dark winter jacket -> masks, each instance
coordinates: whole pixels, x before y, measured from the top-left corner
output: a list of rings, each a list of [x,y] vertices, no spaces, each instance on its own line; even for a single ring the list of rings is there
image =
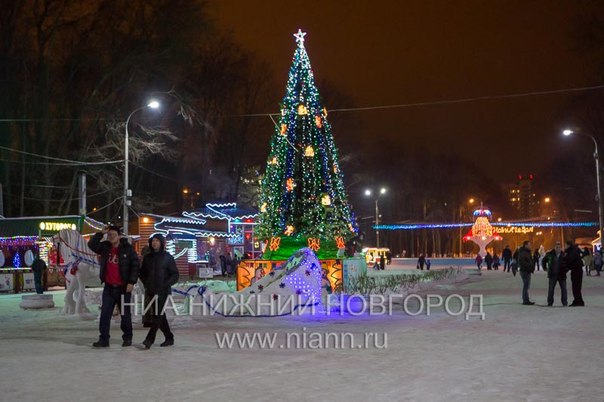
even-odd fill
[[[523,246],[519,248],[517,260],[519,269],[520,272],[533,273],[535,268],[532,256],[531,250]]]
[[[144,285],[146,293],[152,295],[169,295],[171,292],[171,287],[178,282],[179,274],[173,256],[165,250],[165,241],[162,235],[157,234],[149,239],[150,247],[154,237],[161,241],[161,246],[159,251],[152,251],[144,257],[140,273],[140,278]]]
[[[579,248],[575,245],[568,247],[565,251],[565,262],[566,266],[569,271],[582,272],[583,266],[583,262],[581,256],[581,252]]]
[[[551,279],[551,278],[555,278],[561,280],[566,280],[566,275],[568,270],[565,263],[565,256],[564,251],[560,253],[559,257],[556,257],[555,250],[551,250],[543,257],[543,267],[547,272],[547,277]]]
[[[35,275],[42,275],[43,271],[47,269],[46,263],[41,259],[38,256],[33,263],[31,267],[32,270]]]
[[[512,259],[512,252],[509,248],[505,248],[502,253],[502,258],[504,261],[508,260],[508,261]]]
[[[139,264],[138,255],[126,238],[121,238],[118,248],[119,268],[120,277],[125,284],[135,284],[138,278]],[[94,252],[99,255],[100,269],[100,273],[99,275],[101,282],[105,283],[105,276],[107,263],[112,247],[111,243],[108,241],[101,241],[103,237],[103,233],[99,232],[92,237],[88,243],[89,248]]]

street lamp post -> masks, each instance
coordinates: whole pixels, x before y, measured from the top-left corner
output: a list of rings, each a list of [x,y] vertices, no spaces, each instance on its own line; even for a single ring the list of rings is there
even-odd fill
[[[600,247],[602,247],[602,238],[604,234],[603,230],[604,224],[604,217],[602,201],[601,192],[600,169],[599,158],[598,145],[596,139],[591,135],[578,130],[564,129],[562,135],[569,136],[575,133],[583,135],[590,138],[593,141],[595,148],[593,156],[595,161],[596,171],[597,197],[597,199],[599,218]]]
[[[378,226],[379,224],[379,206],[378,201],[380,196],[386,193],[386,189],[381,187],[380,192],[376,194],[375,201],[375,225]],[[379,248],[380,246],[379,234],[379,230],[376,226],[376,247]],[[367,196],[371,196],[372,192],[369,188],[365,192],[366,197]]]
[[[128,128],[131,117],[137,112],[146,108],[157,109],[160,103],[154,100],[146,105],[136,109],[130,113],[126,120],[125,129],[124,158],[124,178],[123,201],[123,234],[128,236],[128,223],[129,219],[128,214],[128,209],[132,202],[127,198],[132,196],[131,190],[129,188],[129,172],[128,168],[129,164],[129,133]]]

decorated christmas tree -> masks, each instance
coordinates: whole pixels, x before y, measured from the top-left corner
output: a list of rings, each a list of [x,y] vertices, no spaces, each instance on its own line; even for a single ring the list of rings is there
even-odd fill
[[[281,115],[273,136],[265,174],[261,185],[259,225],[256,232],[260,239],[267,242],[264,259],[286,259],[300,247],[310,247],[322,258],[334,258],[338,248],[343,248],[346,241],[356,233],[357,227],[348,202],[338,161],[338,154],[327,117],[327,110],[322,104],[314,79],[309,58],[304,46],[304,33],[299,30],[295,36],[297,45],[289,75],[286,91],[281,107]]]

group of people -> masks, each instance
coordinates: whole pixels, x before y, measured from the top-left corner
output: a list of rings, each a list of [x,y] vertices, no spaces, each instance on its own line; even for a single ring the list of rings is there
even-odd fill
[[[501,265],[500,259],[498,255],[495,253],[491,256],[491,255],[488,251],[486,255],[483,260],[482,255],[478,254],[475,260],[475,262],[479,270],[481,270],[483,262],[484,262],[487,267],[487,270],[498,270]]]
[[[561,293],[561,300],[563,307],[568,305],[566,281],[567,275],[569,271],[572,284],[573,302],[569,305],[572,307],[585,306],[582,294],[583,267],[582,252],[579,248],[572,240],[566,241],[566,248],[562,251],[562,246],[560,242],[556,242],[554,248],[545,254],[542,260],[544,269],[547,273],[549,283],[548,288],[547,305],[552,307],[554,299],[554,294],[556,283],[560,287]],[[519,272],[523,282],[522,295],[523,305],[534,305],[535,303],[530,300],[528,292],[530,288],[531,277],[535,270],[535,266],[534,255],[531,250],[531,242],[527,240],[523,242],[523,246],[518,249],[515,254]]]
[[[116,226],[107,226],[100,232],[94,235],[88,243],[89,248],[99,256],[100,270],[100,279],[104,286],[102,295],[101,314],[99,324],[100,339],[92,344],[94,348],[108,347],[110,338],[110,323],[114,308],[118,307],[121,317],[122,347],[132,346],[133,333],[130,307],[132,291],[139,277],[145,288],[145,295],[146,303],[151,302],[152,319],[149,324],[150,328],[143,343],[147,350],[153,345],[158,330],[162,330],[165,340],[160,346],[170,346],[174,344],[174,336],[171,331],[165,315],[164,306],[171,292],[171,286],[178,282],[179,274],[173,257],[165,249],[165,238],[157,233],[150,238],[148,252],[144,253],[142,264],[139,263],[139,257],[127,238],[121,236],[121,229]],[[106,240],[102,240],[106,234]]]
[[[431,266],[431,260],[422,254],[421,253],[418,259],[416,269],[423,270],[424,270],[424,266],[427,268],[425,269],[429,271]]]

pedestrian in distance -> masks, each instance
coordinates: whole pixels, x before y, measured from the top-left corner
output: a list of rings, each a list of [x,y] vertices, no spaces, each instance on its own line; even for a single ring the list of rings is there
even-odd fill
[[[535,303],[530,300],[528,291],[530,290],[531,277],[535,269],[535,267],[533,259],[533,255],[531,251],[531,242],[527,240],[523,242],[523,246],[519,248],[517,260],[519,272],[523,282],[522,295],[523,305],[534,305]]]
[[[426,270],[429,271],[431,267],[431,263],[432,264],[430,259],[428,257],[426,260]]]
[[[99,340],[92,345],[96,347],[109,347],[111,318],[116,304],[120,310],[122,337],[123,341],[122,347],[131,346],[133,334],[130,307],[131,293],[138,279],[139,267],[138,255],[126,237],[121,237],[121,229],[116,226],[107,226],[100,232],[95,234],[88,243],[89,248],[99,256],[100,270],[100,279],[104,286],[102,296],[101,313],[99,323]],[[106,241],[102,240],[106,234]]]
[[[489,252],[487,252],[486,257],[485,255],[484,261],[487,267],[487,270],[492,270],[493,258]]]
[[[535,270],[538,271],[540,270],[540,265],[539,263],[540,259],[540,255],[538,249],[536,249],[533,255],[533,262],[535,265]]]
[[[424,265],[426,260],[424,255],[422,254],[420,254],[420,255],[417,262],[417,269],[423,270],[424,269]]]
[[[591,276],[591,272],[593,265],[593,257],[590,250],[586,247],[584,247],[582,251],[582,257],[583,265],[585,268],[586,274],[587,276]]]
[[[538,250],[539,252],[539,265],[545,270],[544,266],[543,265],[543,260],[546,254],[545,246],[541,245]]]
[[[601,272],[603,264],[603,259],[602,255],[601,250],[597,250],[594,254],[594,260],[593,258],[594,265],[595,271],[596,269],[597,276],[601,276]]]
[[[34,277],[34,282],[37,295],[38,294],[43,294],[43,278],[44,272],[47,268],[46,263],[41,259],[39,255],[36,255],[31,267]]]
[[[585,306],[582,296],[583,262],[581,256],[581,252],[578,246],[571,240],[567,240],[566,245],[564,262],[571,275],[572,289],[574,299],[570,306],[570,307]]]
[[[165,250],[165,238],[160,234],[155,234],[149,240],[149,245],[152,251],[144,257],[140,273],[140,278],[144,285],[147,293],[151,296],[151,308],[153,315],[152,325],[143,343],[147,350],[154,344],[158,329],[160,329],[165,337],[165,341],[159,346],[164,347],[174,345],[174,336],[170,329],[165,312],[166,303],[171,293],[171,287],[178,282],[179,274],[173,256]]]
[[[504,265],[503,270],[505,272],[510,272],[510,267],[512,259],[512,252],[509,246],[507,244],[502,252],[502,257]]]
[[[382,254],[379,258],[380,258],[380,264],[379,262],[380,270],[384,270],[385,268],[385,255]]]
[[[559,285],[561,292],[561,301],[563,306],[568,306],[567,297],[567,291],[566,280],[567,268],[565,264],[565,256],[562,250],[561,242],[556,242],[554,249],[547,253],[543,259],[543,267],[547,274],[549,284],[548,288],[547,305],[552,307],[554,299],[554,293],[556,284]]]
[[[495,254],[494,252],[493,259],[493,269],[497,271],[500,265],[500,259],[496,252]]]
[[[221,272],[222,276],[226,276],[227,272],[227,261],[225,256],[221,254],[219,257],[220,262]]]
[[[476,264],[479,271],[481,270],[481,267],[483,260],[482,256],[479,254],[478,253],[475,259],[475,264]]]

